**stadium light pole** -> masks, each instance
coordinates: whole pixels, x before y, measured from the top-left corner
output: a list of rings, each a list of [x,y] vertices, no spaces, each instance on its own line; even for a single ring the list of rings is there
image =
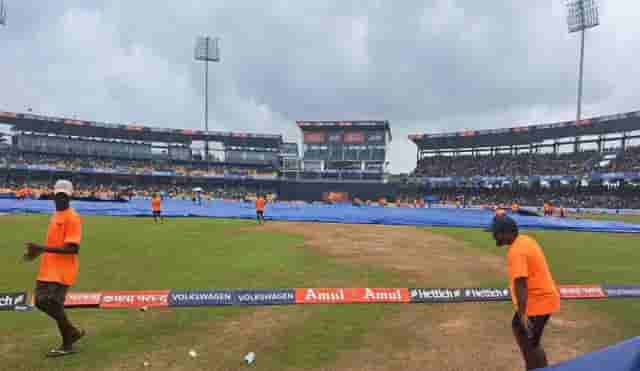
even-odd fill
[[[205,87],[204,110],[204,114],[205,132],[208,132],[208,68],[209,62],[220,62],[219,43],[219,38],[212,38],[208,36],[200,36],[196,39],[195,54],[195,60],[204,62],[205,66],[205,70],[204,83]],[[209,158],[209,144],[207,139],[205,139],[205,160],[208,168]]]
[[[585,31],[590,28],[593,28],[599,25],[599,17],[598,8],[595,0],[566,0],[567,12],[567,21],[569,33],[581,32],[579,71],[577,102],[576,124],[581,121],[583,85],[584,50],[585,42]],[[577,152],[579,145],[577,139],[573,150]]]
[[[0,26],[6,26],[7,24],[7,9],[4,0],[0,0]]]

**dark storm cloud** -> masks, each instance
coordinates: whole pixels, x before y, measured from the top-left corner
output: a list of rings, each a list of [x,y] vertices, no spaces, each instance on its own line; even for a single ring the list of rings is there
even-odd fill
[[[202,127],[203,65],[192,60],[195,35],[205,34],[222,37],[222,63],[210,65],[211,128],[284,133],[290,140],[296,137],[295,119],[389,119],[395,133],[391,156],[393,171],[411,170],[416,149],[406,139],[407,133],[493,127],[571,119],[574,111],[577,70],[578,38],[567,34],[562,2],[491,2],[442,0],[434,1],[237,1],[48,1],[6,0],[9,6],[9,26],[0,30],[0,72],[2,109],[22,111],[29,106],[39,112],[101,120],[134,122],[173,127]],[[585,115],[638,109],[634,81],[640,69],[634,61],[638,59],[638,27],[634,17],[640,6],[601,0],[602,27],[587,33],[587,63],[585,69]]]

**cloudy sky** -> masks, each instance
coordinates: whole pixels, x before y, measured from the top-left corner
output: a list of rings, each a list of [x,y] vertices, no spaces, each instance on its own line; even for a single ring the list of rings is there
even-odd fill
[[[29,106],[37,113],[111,122],[134,122],[163,127],[200,128],[203,124],[203,65],[192,61],[195,36],[203,34],[221,37],[222,62],[210,65],[210,128],[284,134],[287,140],[299,139],[295,120],[385,119],[391,121],[393,136],[390,158],[392,172],[411,171],[415,165],[415,146],[407,140],[408,133],[434,133],[470,128],[478,129],[567,120],[574,118],[577,80],[578,34],[568,34],[563,0],[512,1],[442,0],[332,0],[316,1],[186,0],[166,2],[155,0],[55,0],[4,0],[8,9],[8,25],[0,28],[0,110],[24,112]],[[599,0],[602,25],[586,34],[585,116],[640,110],[640,3],[636,0]]]

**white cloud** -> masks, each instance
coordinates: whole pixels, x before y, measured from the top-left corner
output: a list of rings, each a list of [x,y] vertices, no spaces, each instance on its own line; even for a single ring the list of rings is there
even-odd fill
[[[222,37],[222,63],[210,65],[210,127],[225,130],[284,133],[288,139],[297,139],[296,119],[385,119],[391,122],[394,136],[391,157],[393,171],[410,171],[415,165],[415,146],[405,138],[408,133],[497,127],[571,119],[575,114],[578,44],[577,35],[567,33],[564,6],[559,1],[532,3],[449,0],[387,2],[362,0],[314,2],[236,0],[232,2],[195,0],[167,3],[149,0],[127,1],[60,0],[54,3],[31,0],[12,1],[9,27],[0,30],[3,49],[0,61],[0,109],[23,111],[28,107],[43,113],[105,121],[141,123],[169,127],[201,128],[203,117],[203,65],[192,60],[194,36],[205,34]],[[636,18],[640,7],[636,2],[601,0],[601,26],[587,33],[585,68],[585,116],[638,109],[635,76],[640,75],[639,25]]]

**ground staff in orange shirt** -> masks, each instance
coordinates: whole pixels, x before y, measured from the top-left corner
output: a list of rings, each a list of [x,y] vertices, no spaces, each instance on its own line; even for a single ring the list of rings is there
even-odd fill
[[[54,349],[47,353],[47,357],[55,357],[67,355],[73,353],[73,344],[85,335],[84,331],[73,326],[67,317],[64,310],[64,302],[68,288],[75,283],[79,265],[78,256],[81,239],[81,220],[78,214],[69,205],[73,190],[72,183],[66,180],[59,180],[54,186],[54,199],[56,211],[51,218],[48,228],[46,239],[46,245],[40,245],[36,243],[27,243],[24,257],[25,261],[32,261],[42,255],[39,271],[37,276],[35,292],[35,306],[55,320],[62,338],[62,345],[58,348]]]
[[[163,219],[161,211],[161,206],[162,200],[159,194],[154,194],[152,198],[151,204],[152,208],[152,212],[154,220],[157,224],[159,218],[161,223],[163,223]]]
[[[263,195],[259,195],[256,200],[255,205],[256,209],[256,213],[257,219],[259,224],[264,224],[264,213],[266,202],[266,200]]]
[[[545,352],[540,343],[544,328],[552,313],[556,312],[560,306],[560,297],[554,281],[548,267],[543,251],[535,240],[528,236],[519,234],[516,222],[507,215],[494,218],[491,228],[497,246],[508,246],[507,257],[507,268],[509,277],[512,301],[516,309],[512,322],[513,333],[520,348],[528,370],[547,367],[548,363]]]

